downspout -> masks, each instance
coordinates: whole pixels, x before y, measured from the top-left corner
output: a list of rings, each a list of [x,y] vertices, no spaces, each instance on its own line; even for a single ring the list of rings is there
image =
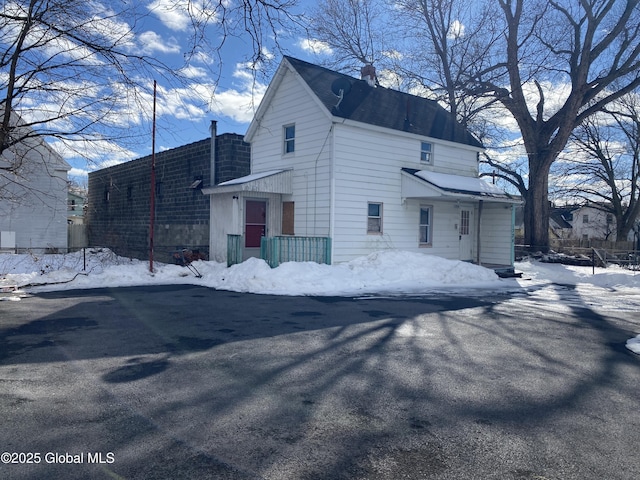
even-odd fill
[[[330,263],[334,265],[335,250],[334,243],[336,208],[336,197],[335,174],[336,150],[335,146],[336,144],[335,140],[336,130],[335,126],[337,122],[333,121],[330,132],[331,134],[330,159],[330,212],[329,227],[330,255]]]
[[[481,266],[481,222],[483,207],[483,200],[479,200],[478,210],[477,231],[477,264]]]
[[[515,226],[516,206],[511,204],[511,241],[510,262],[510,266],[513,267],[515,263]]]

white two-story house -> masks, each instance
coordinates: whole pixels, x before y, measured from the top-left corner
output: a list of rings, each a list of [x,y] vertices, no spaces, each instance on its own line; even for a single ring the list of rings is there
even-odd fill
[[[23,140],[11,146],[0,155],[0,251],[15,252],[66,252],[68,247],[67,202],[68,187],[67,174],[71,167],[43,138],[34,134],[30,127],[25,126],[17,115],[12,115],[15,136],[24,136]]]
[[[280,261],[316,259],[300,252],[314,248],[313,239],[324,239],[324,257],[319,260],[329,263],[344,262],[384,248],[420,252],[492,266],[513,267],[514,206],[517,202],[495,186],[478,178],[478,155],[483,146],[445,110],[434,101],[378,86],[375,80],[375,70],[370,66],[364,67],[361,80],[290,57],[284,57],[244,138],[251,143],[251,175],[222,183],[202,191],[211,196],[210,259],[233,263],[249,256],[271,255],[273,248],[279,249]],[[276,237],[279,243],[275,247],[267,241]]]

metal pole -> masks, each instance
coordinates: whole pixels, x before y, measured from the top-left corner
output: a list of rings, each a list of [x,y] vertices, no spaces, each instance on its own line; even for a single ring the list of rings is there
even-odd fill
[[[152,138],[151,172],[150,189],[150,221],[149,244],[149,271],[153,274],[154,237],[155,213],[155,147],[156,125],[156,91],[157,85],[154,79],[153,102]]]

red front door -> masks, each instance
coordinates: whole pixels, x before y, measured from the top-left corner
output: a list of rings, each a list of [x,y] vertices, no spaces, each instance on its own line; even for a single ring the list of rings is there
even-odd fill
[[[246,200],[245,209],[245,248],[260,248],[261,238],[266,235],[266,218],[267,202],[263,200]]]

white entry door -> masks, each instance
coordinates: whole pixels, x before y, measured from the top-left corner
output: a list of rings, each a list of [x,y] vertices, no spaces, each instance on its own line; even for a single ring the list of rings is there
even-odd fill
[[[469,206],[462,205],[460,209],[460,216],[458,229],[459,237],[459,259],[465,261],[472,261],[473,259],[472,251],[473,233],[473,209]]]

